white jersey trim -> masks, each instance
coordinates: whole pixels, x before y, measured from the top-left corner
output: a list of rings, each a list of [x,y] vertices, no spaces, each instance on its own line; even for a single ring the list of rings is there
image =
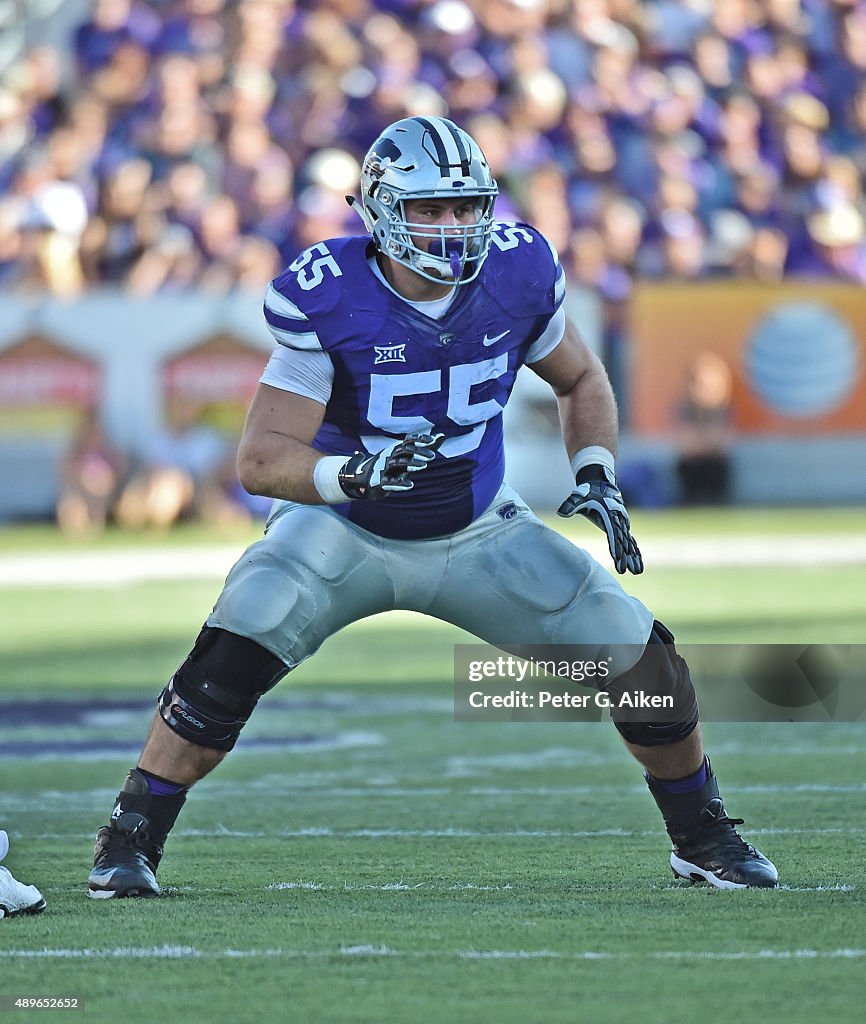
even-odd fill
[[[280,346],[298,351],[311,352],[321,351],[321,344],[315,331],[299,334],[285,332],[269,324],[270,333]]]
[[[303,351],[321,351],[321,345],[312,324],[299,308],[270,284],[266,291],[264,303],[266,323],[273,338],[282,346]],[[282,327],[271,321],[276,318],[291,322]]]
[[[537,362],[549,355],[558,345],[564,336],[566,324],[566,318],[564,307],[560,306],[551,318],[544,332],[530,347],[527,353],[525,362],[529,364]]]
[[[281,316],[299,320],[306,320],[307,318],[300,308],[279,292],[274,287],[272,282],[266,290],[264,301],[266,306],[275,313]]]
[[[556,270],[556,274],[554,286],[554,302],[558,305],[563,301],[566,288],[566,279],[564,270],[561,265],[557,249],[553,244],[545,235],[541,234],[541,236],[549,247]]]

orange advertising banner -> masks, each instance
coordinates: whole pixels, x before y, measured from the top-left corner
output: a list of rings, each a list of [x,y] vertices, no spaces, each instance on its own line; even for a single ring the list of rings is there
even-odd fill
[[[866,290],[856,285],[809,281],[790,281],[774,286],[741,281],[641,284],[635,289],[630,312],[631,349],[629,370],[630,428],[642,436],[670,435],[677,427],[677,412],[686,394],[688,377],[702,355],[709,353],[725,361],[731,372],[731,426],[741,435],[804,435],[866,432]]]

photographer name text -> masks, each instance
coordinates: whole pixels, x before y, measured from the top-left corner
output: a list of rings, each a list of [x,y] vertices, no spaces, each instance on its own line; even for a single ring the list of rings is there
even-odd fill
[[[613,695],[601,690],[591,694],[563,692],[553,692],[541,690],[533,692],[513,689],[505,693],[486,693],[480,690],[470,692],[468,696],[468,706],[474,709],[575,709],[593,707],[608,709],[674,709],[674,698],[669,695],[647,694],[640,690],[628,691]]]

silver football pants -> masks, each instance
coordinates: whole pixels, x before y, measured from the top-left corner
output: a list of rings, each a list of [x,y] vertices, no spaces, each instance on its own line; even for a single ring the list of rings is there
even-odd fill
[[[626,593],[613,576],[578,547],[542,523],[511,488],[504,484],[487,511],[463,531],[437,539],[402,541],[382,538],[357,527],[327,507],[277,502],[262,539],[249,547],[232,569],[207,624],[253,639],[293,668],[314,653],[324,640],[345,626],[369,615],[397,608],[418,611],[449,622],[496,646],[611,644],[611,677],[626,671],[640,658],[652,628],[653,616],[640,601]]]

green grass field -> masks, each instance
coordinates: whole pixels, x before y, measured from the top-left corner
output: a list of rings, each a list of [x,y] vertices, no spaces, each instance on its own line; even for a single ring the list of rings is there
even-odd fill
[[[219,590],[218,579],[113,585],[0,585],[0,823],[13,837],[8,866],[43,889],[50,906],[42,916],[0,922],[0,996],[81,996],[86,1008],[71,1019],[221,1022],[572,1022],[862,1022],[866,905],[864,723],[708,724],[704,734],[732,814],[747,819],[742,831],[780,865],[781,890],[726,892],[673,883],[662,825],[639,773],[609,724],[455,724],[451,700],[453,644],[471,639],[453,628],[409,615],[359,623],[335,638],[263,701],[232,756],[194,790],[172,837],[160,872],[166,895],[155,901],[91,902],[84,894],[94,835],[142,741],[154,696],[184,654]],[[686,642],[863,643],[866,606],[864,565],[654,569],[626,583]],[[636,516],[639,539],[835,536],[843,543],[866,535],[866,512],[744,511]],[[253,533],[218,536],[200,529],[135,540],[115,534],[89,545],[72,545],[45,528],[0,531],[0,562],[17,555],[189,548],[244,543]],[[37,1011],[16,1011],[9,1019],[43,1019]]]

